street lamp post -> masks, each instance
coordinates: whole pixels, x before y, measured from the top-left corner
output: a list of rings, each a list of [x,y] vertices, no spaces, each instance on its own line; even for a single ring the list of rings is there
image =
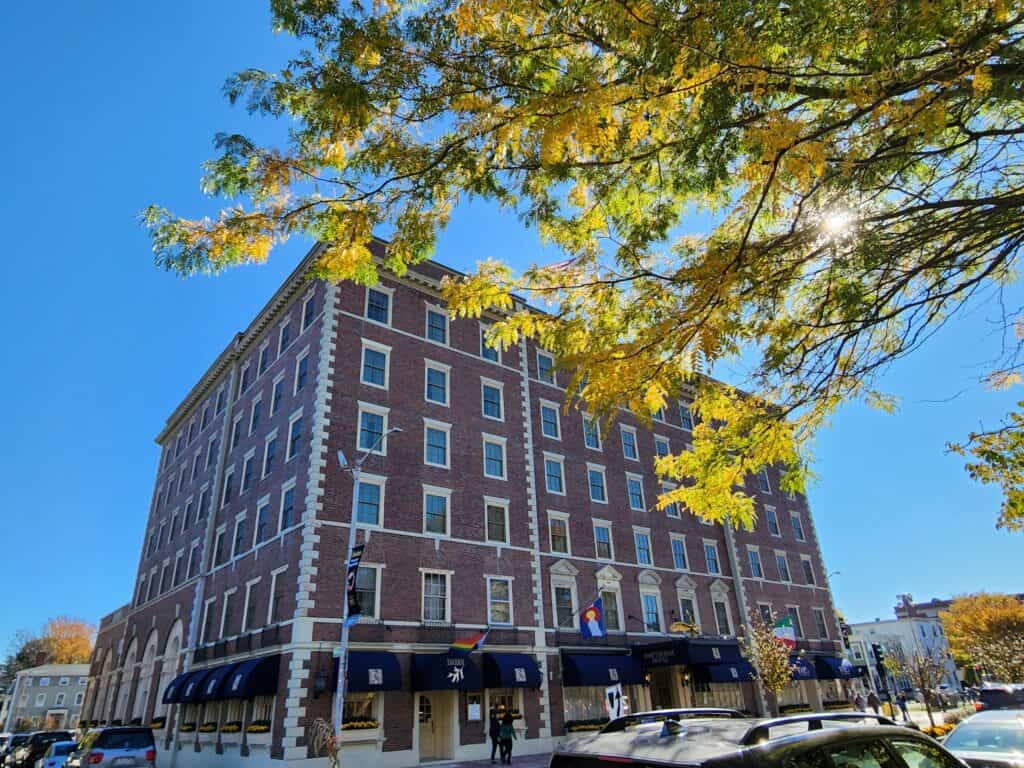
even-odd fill
[[[344,471],[348,471],[352,477],[352,495],[347,552],[345,563],[346,582],[343,596],[342,621],[339,649],[338,675],[334,703],[334,718],[336,739],[339,745],[343,726],[342,722],[344,702],[347,684],[349,624],[348,619],[348,593],[347,574],[356,541],[359,485],[362,465],[365,460],[382,442],[388,435],[400,433],[402,428],[394,427],[380,434],[377,439],[357,460],[353,465],[349,465],[343,451],[339,450],[337,455],[340,467]]]

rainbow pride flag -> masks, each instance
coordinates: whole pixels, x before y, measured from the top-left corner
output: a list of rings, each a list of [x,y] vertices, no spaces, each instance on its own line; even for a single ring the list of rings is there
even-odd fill
[[[483,645],[489,632],[489,628],[477,634],[465,639],[457,641],[450,646],[451,651],[468,653],[477,649]]]

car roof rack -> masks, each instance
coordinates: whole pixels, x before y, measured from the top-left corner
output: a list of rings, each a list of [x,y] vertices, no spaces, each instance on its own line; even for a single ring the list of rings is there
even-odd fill
[[[738,710],[726,708],[708,707],[699,707],[697,708],[676,708],[646,711],[622,716],[612,720],[602,729],[601,733],[609,733],[618,732],[633,724],[644,722],[650,723],[662,721],[672,721],[680,719],[715,718],[746,718],[744,714]]]
[[[808,730],[821,730],[823,722],[857,721],[866,719],[877,720],[880,725],[897,725],[896,722],[885,716],[860,712],[849,712],[845,713],[814,713],[774,718],[760,722],[748,730],[739,743],[744,746],[749,746],[769,739],[769,729],[785,725],[800,723],[808,723]]]

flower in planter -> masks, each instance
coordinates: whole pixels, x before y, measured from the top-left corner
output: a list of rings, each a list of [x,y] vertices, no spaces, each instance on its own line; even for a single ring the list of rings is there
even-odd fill
[[[183,732],[190,732],[195,731],[196,727],[196,722],[186,722],[188,723],[183,723],[179,726],[179,730]]]
[[[217,728],[217,722],[206,722],[199,728],[199,732],[204,733],[209,733],[216,732]]]
[[[370,719],[372,720],[352,720],[343,722],[342,730],[356,730],[373,729],[379,727],[379,722],[376,720]]]
[[[149,723],[149,727],[154,730],[161,730],[165,727],[166,723],[166,718],[161,717],[153,720]]]
[[[269,720],[255,720],[246,727],[246,732],[256,734],[269,733],[271,724]]]
[[[224,724],[221,728],[221,733],[237,733],[241,731],[241,721],[229,721]]]

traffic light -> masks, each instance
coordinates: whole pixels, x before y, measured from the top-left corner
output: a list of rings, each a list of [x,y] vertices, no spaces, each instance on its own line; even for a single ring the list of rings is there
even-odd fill
[[[879,668],[883,668],[885,659],[885,654],[881,645],[877,643],[872,643],[871,648],[876,660],[876,666]]]

